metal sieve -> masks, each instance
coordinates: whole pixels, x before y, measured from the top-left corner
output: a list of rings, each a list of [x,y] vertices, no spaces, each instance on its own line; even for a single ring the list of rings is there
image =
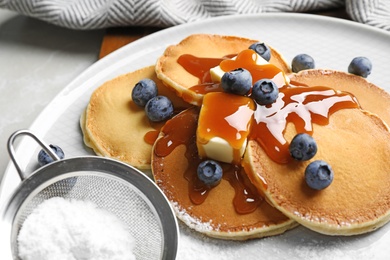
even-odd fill
[[[114,214],[126,225],[127,230],[135,239],[134,253],[137,259],[175,259],[177,251],[179,234],[177,221],[171,206],[164,194],[150,178],[138,170],[128,165],[115,160],[96,156],[86,156],[60,160],[45,143],[27,130],[16,131],[8,140],[8,149],[10,156],[22,180],[20,184],[1,209],[1,217],[0,230],[1,244],[0,259],[19,259],[17,241],[18,234],[25,220],[34,209],[45,200],[54,197],[62,197],[68,199],[86,200],[94,202],[97,206]],[[13,146],[14,140],[18,135],[27,135],[35,139],[46,152],[53,158],[54,162],[40,168],[28,176],[21,169],[16,159]]]

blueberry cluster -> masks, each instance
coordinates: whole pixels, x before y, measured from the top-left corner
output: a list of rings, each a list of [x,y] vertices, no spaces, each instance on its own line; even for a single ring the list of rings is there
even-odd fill
[[[135,85],[132,91],[132,99],[134,103],[140,107],[144,107],[146,115],[151,121],[155,122],[159,122],[164,121],[170,118],[173,114],[174,110],[173,105],[170,99],[165,96],[158,95],[158,91],[156,83],[150,79],[142,79]]]
[[[256,82],[252,85],[252,78],[251,73],[247,70],[243,68],[237,68],[237,69],[224,73],[221,79],[221,87],[225,92],[240,95],[249,95],[260,105],[266,105],[271,104],[275,102],[279,94],[279,90],[276,84],[270,79],[262,79]]]
[[[305,180],[309,187],[317,190],[321,190],[329,186],[333,180],[333,171],[329,164],[324,161],[320,160],[315,160],[308,165],[305,170]],[[298,133],[292,140],[289,146],[289,151],[291,156],[296,160],[301,161],[305,161],[309,160],[313,158],[317,152],[317,145],[313,137],[308,134],[304,133]]]
[[[231,71],[224,73],[221,79],[221,87],[225,92],[240,95],[249,95],[260,105],[266,105],[271,104],[275,102],[279,94],[279,90],[276,84],[270,79],[265,78],[255,82],[252,87],[252,77],[251,73],[247,70],[243,68],[238,68]],[[248,47],[253,50],[262,57],[266,60],[269,61],[271,57],[271,51],[268,46],[261,42],[256,42]]]

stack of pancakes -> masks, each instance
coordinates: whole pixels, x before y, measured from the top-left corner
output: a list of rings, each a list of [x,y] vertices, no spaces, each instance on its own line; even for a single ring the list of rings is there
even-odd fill
[[[317,232],[332,235],[351,235],[365,233],[376,229],[388,222],[390,218],[390,159],[390,133],[387,125],[390,121],[390,95],[361,77],[338,71],[326,70],[308,70],[295,74],[291,73],[289,66],[280,54],[271,47],[271,63],[280,68],[290,79],[290,83],[301,87],[312,86],[324,86],[352,93],[360,104],[359,108],[341,109],[331,115],[328,124],[321,125],[313,124],[313,136],[319,147],[316,157],[307,162],[291,162],[282,165],[273,161],[256,140],[249,140],[242,163],[235,172],[240,184],[253,195],[252,199],[258,202],[257,207],[247,212],[238,212],[234,202],[238,196],[237,187],[228,179],[222,179],[219,185],[210,190],[202,203],[194,203],[190,195],[193,191],[192,177],[197,169],[193,166],[198,160],[195,139],[197,121],[204,94],[194,92],[191,88],[199,83],[199,79],[178,63],[179,57],[189,54],[205,58],[218,58],[239,53],[257,40],[228,36],[199,34],[189,36],[176,45],[167,48],[155,65],[119,77],[105,83],[94,92],[84,113],[80,118],[85,144],[90,147],[99,155],[115,158],[142,169],[151,168],[155,180],[171,202],[179,219],[193,229],[210,236],[225,239],[242,240],[279,234],[300,224]],[[131,100],[131,91],[135,83],[144,78],[151,78],[157,83],[160,94],[170,97],[176,109],[176,115],[165,123],[153,124],[147,118],[142,108],[137,107]],[[316,159],[322,159],[330,164],[334,172],[334,180],[330,186],[320,192],[306,186],[303,173],[308,163]],[[294,125],[288,123],[283,137],[289,142],[297,133]],[[228,165],[223,164],[224,169],[230,169]]]

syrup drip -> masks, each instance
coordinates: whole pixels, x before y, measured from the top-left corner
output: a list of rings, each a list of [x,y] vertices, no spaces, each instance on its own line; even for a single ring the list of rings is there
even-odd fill
[[[209,193],[213,188],[205,185],[197,178],[197,168],[201,160],[198,155],[196,144],[196,134],[198,115],[199,112],[197,108],[191,108],[178,115],[173,119],[168,121],[162,130],[164,136],[155,143],[155,152],[157,156],[164,157],[168,155],[179,145],[185,145],[187,149],[185,154],[188,164],[188,166],[183,176],[188,182],[189,192],[189,196],[192,202],[196,205],[200,205],[206,200]],[[254,211],[264,199],[258,195],[256,190],[247,178],[242,167],[222,163],[223,171],[223,179],[228,181],[235,191],[235,196],[233,200],[233,204],[237,213],[242,214],[246,214]]]
[[[252,84],[261,79],[267,78],[273,80],[279,88],[285,87],[286,83],[282,70],[274,65],[269,63],[270,64],[259,65],[256,63],[257,57],[256,53],[252,49],[248,49],[241,52],[237,55],[236,59],[225,60],[221,61],[220,66],[221,69],[226,72],[239,68],[244,68],[251,72],[252,78]]]
[[[177,146],[182,145],[189,147],[191,143],[195,143],[196,137],[196,132],[199,112],[197,107],[193,107],[177,115],[172,119],[167,121],[161,131],[164,135],[156,142],[154,151],[157,156],[161,157],[165,157],[169,155]],[[196,157],[192,158],[186,158],[190,161]]]
[[[313,134],[313,123],[324,125],[328,124],[330,115],[341,109],[352,108],[358,108],[359,104],[354,96],[346,92],[339,92],[327,87],[321,87],[291,86],[286,83],[282,72],[274,66],[256,65],[252,51],[245,51],[237,57],[235,62],[219,59],[224,70],[241,67],[247,68],[251,73],[255,81],[260,77],[267,77],[276,80],[280,91],[277,101],[271,105],[263,106],[257,104],[250,133],[249,138],[257,141],[271,159],[278,163],[286,163],[292,160],[288,150],[288,142],[283,138],[288,122],[294,123],[297,132]],[[212,188],[206,187],[199,181],[196,175],[196,168],[200,161],[196,147],[196,133],[198,110],[195,118],[193,112],[181,113],[180,117],[192,117],[192,120],[170,120],[163,129],[165,136],[157,142],[155,152],[160,156],[166,156],[176,147],[181,144],[185,144],[187,148],[186,158],[189,164],[188,168],[184,175],[189,184],[189,196],[194,204],[202,204]],[[246,183],[241,179],[243,170],[231,165],[229,169],[224,171],[224,178],[227,178],[236,191],[233,204],[237,212],[243,213],[253,211],[262,202],[256,192],[250,193],[250,183]],[[190,73],[199,78],[201,84],[193,87],[199,88],[211,85],[209,69],[218,65],[218,59],[198,58],[191,55],[182,55],[178,62]],[[191,126],[181,131],[172,131],[184,126]],[[256,196],[247,196],[247,194],[256,194]],[[204,94],[209,92],[202,90]],[[224,169],[228,166],[223,165]]]
[[[199,83],[201,84],[206,83],[211,83],[210,69],[214,67],[219,65],[224,58],[201,58],[188,54],[184,54],[179,57],[177,61],[185,70],[199,79]]]
[[[152,145],[154,144],[158,137],[161,129],[163,127],[164,123],[159,122],[155,122],[149,121],[151,127],[155,129],[145,133],[144,137],[144,141],[149,144]],[[185,109],[184,107],[175,107],[174,110],[174,115],[177,114]]]
[[[202,120],[198,121],[198,127],[197,134],[204,138],[198,138],[198,142],[204,145],[211,139],[215,137],[221,138],[227,141],[230,146],[234,148],[233,161],[236,164],[240,164],[241,158],[240,149],[247,137],[246,133],[249,129],[249,127],[255,107],[253,100],[247,97],[239,96],[233,94],[223,93],[219,93],[217,94],[211,93],[203,100],[202,115],[208,115],[206,116],[202,116]],[[200,146],[200,155],[207,154]],[[225,105],[229,103],[229,107]]]
[[[188,54],[184,54],[179,57],[177,61],[185,70],[191,74],[199,79],[199,84],[195,85],[190,88],[193,91],[198,94],[205,94],[211,92],[222,92],[222,88],[221,88],[219,83],[212,82],[210,74],[210,69],[219,65],[223,60],[228,59],[236,55],[227,55],[221,58],[203,58],[197,57],[193,55]]]
[[[294,81],[294,86],[286,84],[282,71],[272,64],[262,65],[256,65],[256,57],[253,50],[244,50],[238,54],[235,60],[221,59],[220,68],[226,71],[241,67],[249,70],[254,82],[263,77],[276,80],[280,93],[276,102],[271,105],[265,106],[257,105],[254,115],[254,121],[249,138],[257,141],[262,147],[270,158],[278,163],[288,163],[291,159],[288,152],[288,143],[284,138],[284,133],[289,122],[295,125],[297,132],[312,134],[312,123],[323,125],[328,124],[330,115],[340,109],[353,108],[358,108],[359,105],[356,99],[352,94],[345,92],[337,92],[331,88],[319,86],[317,87],[308,87]],[[190,64],[195,63],[199,64],[198,66],[206,68],[209,63],[207,58],[197,58],[194,56],[187,56],[187,57],[196,60],[187,64],[189,67],[184,67],[188,72],[194,69]],[[199,65],[204,61],[205,65]]]
[[[321,125],[325,125],[329,123],[329,118],[331,114],[341,109],[354,108],[359,108],[358,103],[354,96],[346,92],[339,92],[327,87],[288,87],[281,91],[276,102],[268,106],[262,106],[258,105],[254,114],[255,123],[252,125],[252,129],[250,135],[250,139],[255,139],[262,147],[270,158],[278,163],[286,163],[292,160],[288,150],[289,143],[284,139],[284,133],[289,122],[294,123],[297,133],[304,133],[313,134],[313,123]]]
[[[210,69],[219,65],[223,71],[227,72],[228,71],[239,68],[244,68],[250,71],[252,75],[252,83],[264,78],[272,79],[276,84],[280,88],[284,87],[286,83],[282,70],[272,64],[268,64],[260,65],[256,64],[256,56],[253,50],[248,49],[241,52],[237,55],[227,55],[221,58],[202,58],[187,54],[181,55],[178,59],[178,63],[188,72],[199,79],[199,84],[193,86],[189,89],[198,94],[205,94],[211,92],[222,92],[219,82],[212,82],[210,74]],[[229,59],[235,56],[237,56],[235,60]]]
[[[157,139],[160,132],[159,130],[150,130],[152,131],[148,131],[144,136],[144,141],[149,144],[151,145],[155,144],[154,143]]]

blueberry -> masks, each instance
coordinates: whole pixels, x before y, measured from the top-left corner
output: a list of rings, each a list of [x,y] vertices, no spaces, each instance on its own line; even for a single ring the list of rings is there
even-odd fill
[[[308,186],[312,188],[317,190],[321,190],[329,186],[333,180],[334,174],[332,169],[329,164],[324,161],[320,160],[316,160],[316,161],[311,162],[307,167],[305,171],[305,179]]]
[[[224,73],[224,74],[221,79],[221,86],[224,91],[230,93],[241,95],[245,95],[249,92],[251,87],[252,87],[252,77],[249,71],[243,68],[238,68],[231,71]]]
[[[310,55],[306,54],[299,54],[294,57],[292,61],[292,71],[296,73],[302,70],[311,69],[315,68],[315,62],[313,58]]]
[[[292,140],[289,146],[289,150],[290,154],[295,160],[302,161],[311,160],[309,159],[313,158],[317,151],[317,145],[313,137],[308,134],[304,133],[300,133],[295,136]]]
[[[152,80],[147,78],[139,81],[134,87],[132,91],[132,99],[134,103],[141,107],[144,107],[148,101],[152,98],[157,96],[158,95],[158,91],[156,83]]]
[[[267,61],[269,61],[271,57],[271,51],[269,47],[263,43],[259,42],[250,45],[249,49],[251,49],[253,50]]]
[[[272,80],[268,79],[262,79],[254,83],[252,90],[252,94],[251,95],[254,100],[259,104],[262,105],[266,105],[271,104],[275,102],[278,96],[279,92],[279,90],[277,86]]]
[[[54,161],[48,153],[43,149],[42,148],[38,154],[38,162],[40,166],[43,166],[50,163]],[[49,146],[56,154],[60,159],[63,159],[65,155],[63,151],[59,146],[51,144]]]
[[[197,175],[200,180],[206,185],[212,187],[218,185],[222,178],[223,171],[221,166],[215,161],[211,160],[207,160],[202,162],[198,165],[197,171]]]
[[[156,122],[160,122],[166,120],[172,116],[174,111],[173,105],[171,101],[167,97],[163,96],[156,96],[148,101],[146,104],[145,109],[146,114],[151,121]]]
[[[364,77],[365,79],[369,74],[370,76],[372,68],[372,64],[371,62],[368,58],[364,57],[355,57],[351,62],[348,67],[348,71],[349,73]]]

